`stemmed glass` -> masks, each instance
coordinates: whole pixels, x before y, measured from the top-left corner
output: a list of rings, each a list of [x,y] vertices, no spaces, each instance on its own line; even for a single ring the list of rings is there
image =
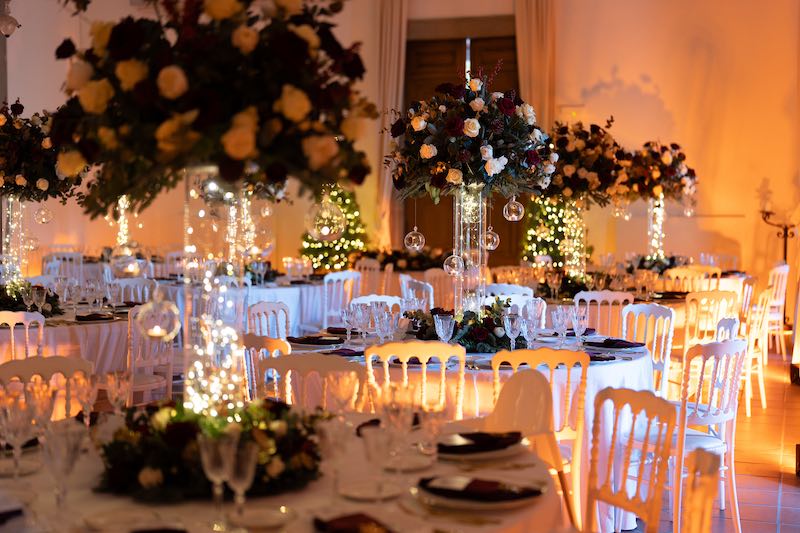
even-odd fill
[[[259,448],[259,446],[253,441],[239,443],[239,446],[232,451],[232,460],[229,475],[226,481],[228,485],[234,493],[235,512],[238,519],[238,524],[243,524],[244,508],[246,499],[245,496],[246,491],[251,487],[254,479]],[[246,533],[247,530],[242,528],[239,531]]]
[[[515,350],[516,340],[520,334],[522,327],[522,319],[519,314],[513,313],[503,316],[503,324],[506,335],[509,337],[511,351]]]
[[[439,314],[433,316],[434,320],[435,329],[440,342],[449,343],[453,335],[455,323],[454,317],[452,315],[444,314]]]
[[[426,455],[436,455],[437,450],[437,446],[442,429],[450,414],[448,410],[448,405],[445,397],[444,402],[440,402],[438,398],[428,400],[420,405],[419,413],[420,415],[420,424],[424,437],[418,444],[418,448],[420,452]]]
[[[604,290],[607,285],[607,274],[603,271],[599,271],[594,274],[594,279],[597,290]]]
[[[45,287],[36,286],[32,288],[32,296],[34,305],[37,307],[40,313],[43,311],[43,307],[46,301],[47,291]]]
[[[361,429],[361,439],[363,443],[367,459],[376,473],[376,498],[379,502],[384,499],[385,487],[385,482],[384,469],[386,458],[390,451],[392,438],[389,431],[380,426],[366,427]]]
[[[379,310],[376,314],[375,318],[376,334],[378,335],[380,344],[384,343],[386,338],[391,336],[394,332],[394,323],[392,314],[388,311],[384,310]]]
[[[596,273],[587,273],[584,277],[584,283],[588,291],[592,291],[595,287]]]
[[[121,415],[123,409],[126,405],[131,394],[132,378],[130,373],[125,371],[110,372],[106,374],[105,379],[106,390],[108,399],[114,410],[114,415]]]
[[[340,317],[344,326],[346,330],[346,343],[350,344],[351,340],[353,321],[354,323],[354,314],[353,310],[349,307],[346,306],[341,309],[340,313]]]
[[[31,312],[31,309],[34,303],[33,291],[31,286],[26,284],[19,288],[19,293],[22,299],[23,303],[26,307],[27,312]]]
[[[122,288],[119,284],[115,283],[109,283],[107,286],[107,294],[110,302],[113,308],[118,306],[122,304]]]
[[[572,322],[575,335],[578,340],[583,341],[583,336],[588,328],[588,309],[585,307],[574,306],[570,308],[570,318]]]
[[[526,341],[526,349],[532,349],[539,330],[538,326],[539,322],[535,319],[528,318],[522,320],[521,326],[522,334]]]
[[[366,337],[370,322],[371,316],[370,307],[365,304],[357,304],[351,307],[354,314],[355,321],[361,335],[362,340],[362,344],[366,346]]]
[[[249,264],[251,269],[256,275],[256,285],[263,285],[264,275],[266,272],[266,263],[259,261],[254,261]]]
[[[39,436],[43,436],[51,420],[58,389],[50,386],[49,382],[42,380],[37,380],[26,383],[25,390],[26,400],[30,406],[34,423]]]
[[[77,374],[70,379],[70,383],[76,399],[80,403],[83,414],[83,421],[88,432],[90,428],[91,418],[91,412],[97,397],[98,389],[98,379],[96,375],[85,376]]]
[[[85,427],[71,419],[66,419],[48,425],[45,431],[45,439],[43,447],[43,457],[46,465],[55,482],[55,499],[59,516],[66,516],[65,509],[67,494],[66,480],[73,470],[79,456],[86,431]]]
[[[7,390],[0,404],[0,426],[6,442],[13,447],[13,475],[15,482],[19,475],[23,445],[34,436],[34,421],[32,409],[22,393],[9,393]]]
[[[546,273],[546,282],[551,291],[551,295],[552,299],[556,300],[562,281],[562,275],[560,271],[556,270],[551,270]]]
[[[561,307],[558,307],[552,311],[552,316],[553,326],[559,336],[559,348],[562,347],[565,341],[569,322],[569,317],[565,308]]]
[[[522,314],[525,319],[533,322],[533,326],[538,328],[541,323],[542,323],[546,308],[546,304],[541,298],[533,298],[528,300],[522,309]]]
[[[226,531],[226,524],[223,512],[223,495],[224,483],[230,480],[233,468],[234,458],[239,440],[239,433],[230,432],[214,437],[201,434],[197,437],[203,471],[212,484],[214,501],[217,518],[211,527],[215,531]]]

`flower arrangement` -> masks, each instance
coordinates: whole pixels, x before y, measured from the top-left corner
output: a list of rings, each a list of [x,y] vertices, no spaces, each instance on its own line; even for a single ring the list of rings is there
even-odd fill
[[[22,298],[21,291],[31,288],[31,284],[23,280],[13,280],[4,285],[0,286],[0,310],[18,312],[23,311],[27,311],[27,307],[24,303]],[[48,291],[45,298],[45,302],[43,306],[39,311],[45,318],[50,318],[64,313],[60,306],[60,300],[57,294],[52,294]]]
[[[69,38],[57,48],[56,57],[72,61],[64,87],[69,100],[54,116],[52,139],[59,148],[58,167],[65,175],[76,175],[89,163],[102,164],[80,203],[91,216],[105,215],[123,193],[128,196],[133,212],[148,206],[161,191],[175,186],[181,179],[181,169],[198,164],[214,164],[224,181],[267,198],[280,198],[289,175],[299,179],[304,189],[319,190],[324,184],[337,181],[361,184],[370,171],[365,154],[353,146],[368,119],[377,116],[376,108],[353,87],[365,74],[358,43],[346,48],[335,38],[330,17],[342,9],[340,0],[276,0],[268,3],[255,0],[146,0],[159,16],[158,20],[128,17],[116,23],[94,23],[91,28],[91,47],[79,51]],[[63,0],[77,11],[86,10],[89,0]]]
[[[694,170],[686,165],[686,157],[677,143],[663,144],[656,141],[651,141],[644,144],[642,149],[634,153],[625,155],[620,158],[620,165],[626,170],[616,187],[611,189],[614,194],[626,195],[631,198],[658,199],[662,194],[664,198],[677,200],[686,199],[694,202],[694,195],[696,190],[697,178]]]
[[[489,197],[496,192],[506,197],[524,193],[538,194],[550,184],[550,176],[556,169],[553,163],[557,158],[550,153],[547,136],[536,124],[536,115],[532,106],[522,101],[515,92],[490,92],[491,77],[479,73],[464,84],[443,83],[436,88],[437,94],[428,100],[414,102],[408,112],[400,116],[391,126],[391,136],[398,140],[398,145],[386,158],[386,164],[393,168],[393,182],[402,199],[428,195],[437,203],[442,195],[451,194],[463,186],[480,186],[484,197]]]
[[[81,181],[80,177],[70,178],[56,172],[57,153],[50,137],[51,118],[48,113],[34,114],[29,118],[23,118],[24,107],[18,99],[13,105],[4,104],[0,109],[0,167],[0,196],[14,196],[23,201],[34,202],[42,202],[51,198],[58,198],[63,204],[71,196]]]
[[[610,191],[613,191],[622,168],[617,159],[625,152],[608,131],[613,123],[613,117],[606,122],[605,128],[593,123],[587,129],[581,121],[570,125],[558,121],[552,131],[551,140],[555,147],[556,171],[544,196],[558,195],[565,199],[574,199],[585,204],[592,202],[604,207],[610,200]]]
[[[395,271],[423,271],[432,268],[441,268],[443,262],[446,256],[444,252],[441,248],[432,248],[427,246],[420,252],[410,252],[404,249],[400,250],[393,250],[386,252],[375,250],[370,250],[354,253],[350,255],[349,260],[352,267],[362,257],[377,259],[380,263],[383,269],[389,264],[393,265]]]
[[[204,417],[184,408],[181,403],[173,404],[150,405],[143,409],[131,408],[126,412],[125,425],[117,430],[110,441],[100,446],[104,467],[99,490],[112,493],[130,495],[139,500],[158,502],[205,498],[211,496],[211,487],[203,472],[196,437],[200,431],[214,435],[222,432],[241,431],[240,439],[252,439],[260,448],[255,479],[249,495],[264,495],[302,488],[310,481],[317,478],[320,458],[314,428],[318,415],[304,415],[291,410],[286,404],[264,400],[252,402],[232,415],[240,422],[226,423],[220,418]]]

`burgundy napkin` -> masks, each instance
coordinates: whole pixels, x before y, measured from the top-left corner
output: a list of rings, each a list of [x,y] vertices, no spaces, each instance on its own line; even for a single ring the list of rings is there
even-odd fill
[[[356,428],[356,435],[360,438],[362,435],[362,429],[370,427],[375,427],[379,426],[381,422],[379,418],[375,418],[366,421],[360,424]],[[420,420],[419,413],[415,412],[413,416],[412,423],[412,427],[420,426],[421,421]]]
[[[456,455],[461,455],[502,450],[517,444],[522,440],[522,436],[520,432],[495,433],[483,432],[472,432],[468,433],[460,433],[457,435],[469,442],[456,444],[444,442],[437,443],[438,453]]]
[[[593,328],[588,328],[584,331],[583,335],[594,335],[597,331]],[[574,329],[568,329],[566,333],[567,338],[568,337],[574,337],[575,333]],[[558,333],[557,332],[553,332],[552,336],[557,337]]]
[[[422,364],[418,358],[416,357],[411,357],[408,361],[408,365],[420,365]],[[398,365],[402,364],[400,360],[397,358],[393,358],[391,361],[392,364],[396,364]]]
[[[726,270],[728,271],[723,271],[721,274],[722,277],[737,276],[746,275],[746,272],[745,272],[738,270]]]
[[[345,357],[349,357],[364,356],[364,350],[354,350],[346,348],[340,348],[335,350],[323,352],[324,354],[329,355],[335,355]]]
[[[602,341],[589,341],[583,342],[584,346],[612,349],[617,349],[636,348],[645,346],[644,343],[628,341],[623,339],[611,338],[607,338]]]
[[[88,321],[110,321],[114,320],[114,317],[110,315],[101,313],[92,313],[85,315],[76,315],[75,320],[79,322]]]
[[[344,515],[326,521],[315,517],[314,522],[315,530],[321,533],[360,533],[368,531],[371,533],[391,533],[391,530],[379,521],[364,513],[356,513],[352,514]]]
[[[339,335],[343,336],[347,335],[347,329],[344,327],[337,327],[328,327],[326,330],[327,333],[331,335]],[[361,334],[360,332],[354,329],[349,330],[353,336]]]
[[[688,292],[684,291],[662,291],[654,293],[654,297],[658,299],[682,299],[687,296]]]
[[[9,521],[19,516],[23,516],[23,508],[13,509],[6,511],[0,512],[0,526],[4,525]]]
[[[316,336],[292,337],[287,337],[287,341],[291,343],[310,345],[323,346],[328,346],[342,343],[340,339],[329,339]]]
[[[589,353],[590,361],[595,362],[606,362],[615,360],[616,356],[609,354],[597,354]]]
[[[541,490],[534,487],[518,485],[491,480],[473,479],[461,490],[436,486],[430,486],[438,479],[437,477],[421,478],[418,484],[419,488],[431,494],[442,497],[462,500],[479,501],[500,502],[531,498],[541,495]]]

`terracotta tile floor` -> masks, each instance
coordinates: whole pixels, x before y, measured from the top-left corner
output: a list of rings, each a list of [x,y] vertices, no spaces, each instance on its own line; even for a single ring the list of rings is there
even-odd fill
[[[745,416],[744,404],[740,404],[736,436],[736,477],[743,533],[758,532],[800,533],[800,478],[795,477],[795,445],[800,443],[800,386],[789,384],[788,363],[783,363],[779,355],[772,354],[766,372],[767,410],[761,409],[757,386],[755,387],[751,418]],[[733,532],[730,509],[721,512],[716,504],[714,532]],[[664,533],[672,532],[672,517],[664,506],[659,530]],[[637,531],[645,531],[641,522]]]

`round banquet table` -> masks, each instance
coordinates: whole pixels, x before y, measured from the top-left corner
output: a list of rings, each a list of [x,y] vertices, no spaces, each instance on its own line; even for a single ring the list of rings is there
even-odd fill
[[[515,461],[516,469],[481,469],[465,473],[453,463],[438,462],[423,472],[392,477],[394,481],[411,486],[421,477],[436,475],[468,475],[476,477],[491,476],[511,482],[528,483],[533,479],[542,479],[546,484],[546,490],[533,504],[517,510],[480,513],[479,517],[490,519],[492,524],[477,525],[443,514],[429,513],[414,505],[411,512],[405,504],[402,508],[396,499],[381,503],[347,501],[340,497],[331,502],[332,480],[325,476],[311,483],[304,490],[248,500],[246,506],[269,507],[287,506],[296,512],[296,517],[280,530],[289,533],[312,533],[314,516],[325,519],[356,512],[366,513],[395,531],[433,532],[437,530],[476,532],[500,531],[514,533],[534,531],[550,531],[562,526],[561,500],[543,462],[530,452]],[[115,527],[104,530],[109,532],[136,529],[135,516],[167,518],[167,525],[192,532],[209,531],[209,523],[214,517],[214,506],[209,502],[190,502],[170,505],[140,504],[128,498],[93,492],[93,488],[98,484],[102,470],[101,459],[93,448],[89,453],[82,454],[68,482],[68,504],[70,512],[67,516],[53,517],[54,505],[51,477],[43,470],[23,479],[37,496],[31,507],[38,516],[57,520],[64,531],[82,531],[86,529],[84,519],[102,516],[117,517]],[[353,437],[340,467],[340,483],[344,484],[368,477],[370,470],[359,438]],[[29,532],[22,518],[6,524],[10,531]],[[4,489],[11,480],[0,481],[0,502],[6,499]],[[228,502],[225,510],[233,509]]]

